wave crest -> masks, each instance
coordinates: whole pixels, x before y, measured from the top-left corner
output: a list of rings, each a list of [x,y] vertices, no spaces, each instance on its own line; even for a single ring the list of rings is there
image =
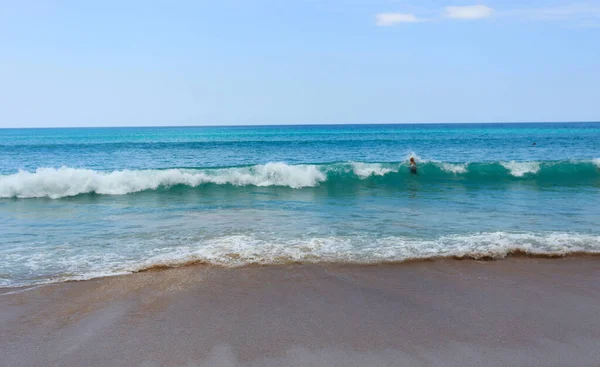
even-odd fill
[[[535,174],[539,172],[540,168],[540,162],[521,162],[511,161],[509,162],[502,162],[501,165],[508,170],[509,170],[510,174],[516,177],[521,177],[527,174]]]
[[[566,184],[573,185],[596,184],[600,182],[600,159],[591,161],[523,162],[492,162],[454,163],[417,160],[419,175],[410,175],[407,163],[370,163],[360,162],[321,164],[306,164],[294,165],[278,162],[259,165],[239,167],[204,169],[128,170],[106,172],[67,167],[57,168],[38,168],[35,172],[23,171],[8,175],[0,175],[0,198],[50,198],[54,199],[92,193],[104,195],[120,195],[181,185],[191,187],[196,187],[207,184],[241,186],[277,186],[298,189],[318,186],[329,183],[356,184],[366,180],[377,180],[381,184],[402,187],[409,180],[416,180],[433,183],[440,180],[457,180],[463,182],[492,183],[519,180],[535,180],[539,183],[554,185]]]
[[[0,196],[5,198],[12,197],[24,198],[47,197],[53,199],[90,193],[109,195],[120,195],[178,185],[183,185],[194,187],[208,183],[221,185],[228,184],[239,186],[253,185],[258,186],[286,186],[292,188],[298,188],[315,186],[326,180],[326,175],[313,165],[289,165],[282,163],[268,163],[268,164],[249,167],[207,170],[185,170],[181,169],[153,170],[101,172],[87,169],[78,169],[63,167],[58,169],[52,168],[39,168],[34,172],[20,171],[16,174],[0,177]]]
[[[456,174],[463,174],[467,172],[467,170],[468,164],[459,164],[443,163],[442,162],[441,167],[444,171],[450,172]]]

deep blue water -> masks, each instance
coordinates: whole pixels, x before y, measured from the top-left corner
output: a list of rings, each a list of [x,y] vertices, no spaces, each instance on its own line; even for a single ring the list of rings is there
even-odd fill
[[[0,129],[0,287],[131,272],[155,264],[176,264],[196,260],[231,266],[255,263],[318,262],[377,262],[441,256],[502,257],[515,249],[540,254],[600,252],[600,123],[567,123],[559,124],[463,124],[154,128]],[[411,174],[406,162],[411,155],[417,159],[418,175]]]

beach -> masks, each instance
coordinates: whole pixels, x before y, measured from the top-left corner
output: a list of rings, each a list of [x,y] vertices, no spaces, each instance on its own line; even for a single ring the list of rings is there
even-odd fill
[[[420,261],[380,265],[306,264],[231,268],[197,265],[82,281],[29,287],[0,289],[0,364],[4,366],[286,366],[542,366],[600,366],[600,281],[600,260],[592,255],[557,259],[518,257],[497,261],[452,260]]]

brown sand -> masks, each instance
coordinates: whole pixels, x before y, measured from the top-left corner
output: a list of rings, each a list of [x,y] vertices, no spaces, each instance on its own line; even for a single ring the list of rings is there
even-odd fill
[[[304,265],[224,269],[196,266],[80,282],[65,283],[28,289],[0,289],[0,366],[387,366],[600,366],[600,258],[523,259],[490,262],[448,260],[376,266]]]

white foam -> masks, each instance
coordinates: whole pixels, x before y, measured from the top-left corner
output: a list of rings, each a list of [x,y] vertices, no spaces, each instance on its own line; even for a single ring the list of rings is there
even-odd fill
[[[351,164],[354,173],[361,178],[367,178],[371,176],[383,176],[389,173],[394,171],[393,169],[384,167],[383,168],[383,164],[373,163],[352,162]]]
[[[58,169],[52,168],[39,168],[34,172],[20,171],[16,174],[0,176],[0,197],[6,198],[13,197],[23,198],[46,197],[54,199],[88,193],[93,193],[111,195],[120,195],[148,190],[154,190],[162,186],[167,187],[181,184],[193,187],[207,183],[221,184],[267,186],[285,186],[293,188],[298,188],[315,186],[326,180],[326,176],[316,165],[288,165],[284,163],[267,163],[269,164],[246,167],[207,170],[185,170],[179,169],[155,170],[100,172],[87,169],[79,169],[64,167]]]
[[[450,172],[456,174],[463,174],[467,172],[467,168],[468,164],[459,164],[443,163],[442,162],[441,167],[444,171]]]
[[[516,177],[521,177],[529,173],[535,174],[535,173],[539,172],[540,168],[540,162],[521,162],[511,161],[509,162],[501,162],[501,165],[508,170],[509,170],[510,174]]]
[[[159,250],[157,254],[145,261],[141,266],[173,263],[180,261],[199,260],[214,264],[229,266],[238,266],[252,264],[275,264],[291,262],[331,262],[368,263],[384,261],[399,261],[418,258],[457,256],[488,257],[502,258],[512,251],[517,249],[536,254],[566,254],[570,252],[595,250],[600,252],[600,236],[578,235],[562,233],[538,234],[516,234],[500,232],[445,236],[432,240],[426,240],[408,237],[398,237],[374,238],[357,236],[353,237],[331,237],[285,240],[267,240],[243,235],[215,238],[194,246],[184,246]]]
[[[593,162],[599,169],[600,167],[600,158],[595,158],[594,160],[593,158]]]
[[[380,238],[368,236],[339,236],[304,238],[284,238],[262,237],[258,235],[233,235],[201,239],[180,239],[179,245],[173,246],[171,240],[157,246],[154,242],[119,243],[119,247],[109,250],[94,246],[83,249],[75,246],[32,252],[14,251],[0,255],[0,267],[4,272],[16,266],[30,274],[37,274],[36,280],[18,284],[0,279],[1,286],[12,286],[44,283],[68,280],[80,280],[129,273],[157,265],[175,266],[193,261],[199,261],[221,266],[234,267],[254,264],[269,265],[273,264],[334,262],[363,264],[446,257],[491,258],[500,259],[517,250],[536,255],[561,256],[579,252],[590,253],[600,253],[600,235],[552,232],[548,233],[524,233],[486,232],[461,235],[444,236],[433,239],[423,239],[399,236]],[[39,274],[61,274],[43,279]]]
[[[267,265],[294,262],[312,263],[327,262],[360,263],[376,263],[384,261],[393,261],[454,256],[480,258],[486,257],[503,258],[513,251],[518,250],[533,254],[548,255],[564,255],[575,252],[600,252],[600,236],[565,233],[521,233],[487,232],[473,234],[444,236],[434,239],[428,240],[411,237],[396,237],[374,238],[367,236],[337,236],[302,239],[263,239],[252,236],[240,235],[215,238],[192,245],[157,250],[152,256],[138,265],[134,270],[157,264],[171,264],[196,260],[224,266],[239,266],[253,264]]]
[[[23,171],[10,175],[0,175],[0,198],[38,198],[45,197],[54,199],[92,193],[107,195],[121,195],[177,185],[183,185],[194,187],[209,183],[242,186],[282,186],[294,188],[314,187],[327,180],[327,172],[341,170],[345,172],[354,172],[361,180],[373,176],[382,176],[395,170],[378,163],[369,163],[353,162],[349,164],[339,164],[328,166],[306,165],[290,165],[279,162],[246,167],[196,170],[175,169],[161,170],[128,170],[105,172],[65,167],[59,168],[39,168],[34,172]]]

